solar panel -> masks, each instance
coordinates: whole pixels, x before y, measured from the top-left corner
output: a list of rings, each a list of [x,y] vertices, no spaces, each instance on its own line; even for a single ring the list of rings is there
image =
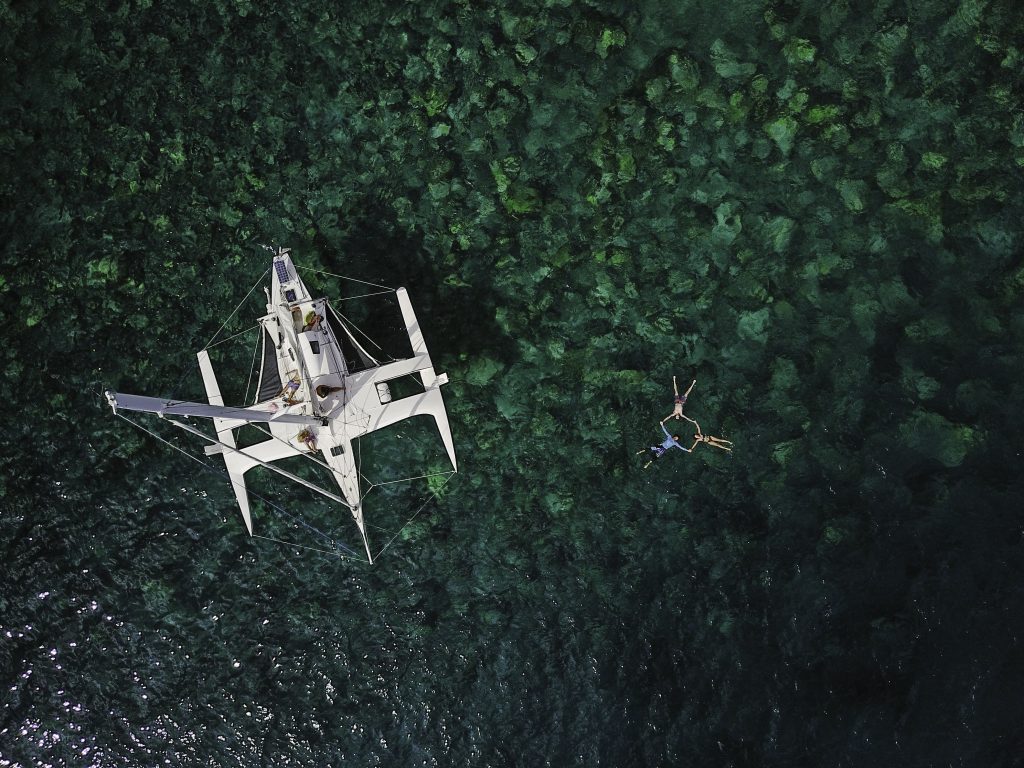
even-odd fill
[[[286,283],[291,280],[286,263],[282,260],[278,260],[274,262],[277,275],[281,284]]]

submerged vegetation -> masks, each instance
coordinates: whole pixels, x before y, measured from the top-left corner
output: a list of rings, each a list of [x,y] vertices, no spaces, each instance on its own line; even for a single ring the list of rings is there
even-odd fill
[[[1019,690],[1024,681],[1020,445],[1024,404],[1022,14],[1007,0],[903,2],[584,2],[291,4],[219,0],[179,3],[0,2],[3,373],[11,401],[3,419],[0,526],[6,565],[0,579],[0,765],[98,764],[404,765],[1012,765],[1024,751]],[[193,358],[267,264],[258,242],[292,245],[305,264],[391,285],[407,284],[447,390],[461,471],[372,571],[247,540],[226,483],[109,416],[99,389],[199,395]],[[671,375],[698,380],[686,409],[710,433],[735,441],[736,452],[674,452],[643,473],[633,452],[658,439],[657,421],[671,410]]]

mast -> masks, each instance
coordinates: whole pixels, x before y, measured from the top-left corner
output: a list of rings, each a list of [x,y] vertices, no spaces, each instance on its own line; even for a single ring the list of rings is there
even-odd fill
[[[261,410],[253,408],[233,407],[119,393],[108,390],[104,393],[115,414],[119,410],[154,413],[163,418],[169,416],[197,417],[222,419],[231,423],[231,428],[254,422],[275,422],[285,424],[318,425],[322,423],[321,419],[298,412],[292,412],[290,407],[277,407],[273,410]]]

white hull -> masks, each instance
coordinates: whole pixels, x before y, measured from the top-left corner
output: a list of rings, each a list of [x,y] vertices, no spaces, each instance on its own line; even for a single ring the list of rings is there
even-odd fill
[[[342,496],[312,486],[321,493],[349,507],[362,537],[369,561],[373,560],[363,515],[359,475],[353,450],[354,439],[415,416],[424,415],[434,419],[453,470],[458,471],[453,439],[440,388],[448,377],[435,372],[406,289],[397,288],[396,295],[414,356],[382,364],[369,355],[343,323],[329,323],[326,299],[312,299],[285,250],[275,254],[272,284],[268,294],[267,315],[260,319],[265,358],[256,399],[261,401],[245,407],[226,407],[207,351],[197,353],[209,405],[113,393],[106,393],[113,408],[157,413],[163,417],[203,416],[213,420],[216,439],[187,426],[185,428],[211,440],[207,455],[222,454],[249,535],[255,530],[244,475],[256,466],[266,466],[304,485],[312,485],[272,465],[274,461],[315,451],[317,460],[329,467]],[[272,436],[265,441],[239,451],[233,430],[250,423],[262,423]],[[410,397],[391,401],[386,382],[412,374],[418,375],[424,391]],[[343,343],[363,361],[364,369],[350,371]],[[311,314],[320,318],[311,324],[306,321]]]

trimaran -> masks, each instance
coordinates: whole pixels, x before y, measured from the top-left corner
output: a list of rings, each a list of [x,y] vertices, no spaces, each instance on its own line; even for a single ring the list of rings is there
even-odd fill
[[[448,381],[446,374],[436,373],[405,288],[395,290],[413,356],[381,363],[358,340],[352,328],[323,298],[313,298],[295,268],[288,249],[275,249],[265,315],[258,320],[262,349],[262,362],[254,402],[237,408],[225,405],[207,348],[197,354],[209,403],[200,403],[106,391],[106,398],[114,411],[151,412],[210,443],[205,449],[207,456],[222,455],[248,532],[253,536],[253,523],[244,475],[257,466],[266,467],[347,507],[358,525],[369,563],[373,561],[363,513],[360,476],[353,445],[355,439],[414,416],[425,415],[434,418],[453,471],[458,471],[453,440],[440,387]],[[339,496],[273,464],[283,458],[315,454],[319,463],[330,471],[341,490]],[[268,439],[248,447],[238,448],[235,431],[242,426],[265,423]],[[394,400],[389,382],[415,374],[419,377],[423,389],[412,396]],[[193,416],[212,419],[216,435],[212,437],[183,420]]]

